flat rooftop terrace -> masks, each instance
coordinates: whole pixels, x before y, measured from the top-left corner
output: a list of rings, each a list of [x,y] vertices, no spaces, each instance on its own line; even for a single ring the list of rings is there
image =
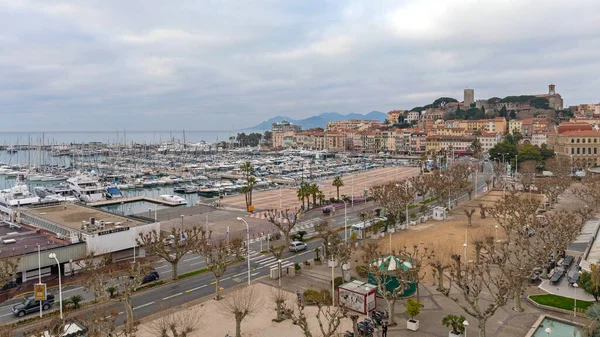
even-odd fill
[[[96,223],[104,221],[105,225],[104,229],[97,231],[104,231],[122,227],[133,227],[146,224],[145,222],[92,208],[69,203],[59,205],[39,207],[28,209],[28,212],[38,217],[43,218],[80,232],[89,232],[81,228],[84,221],[88,223],[91,217],[95,218]]]
[[[0,258],[6,258],[20,256],[28,253],[37,252],[37,245],[40,245],[42,251],[48,249],[69,245],[70,243],[56,238],[53,234],[46,233],[42,230],[38,234],[35,229],[27,226],[21,226],[21,228],[10,228],[9,224],[7,223],[0,222],[0,237],[2,241],[0,241]],[[10,240],[12,243],[3,243],[4,240]]]

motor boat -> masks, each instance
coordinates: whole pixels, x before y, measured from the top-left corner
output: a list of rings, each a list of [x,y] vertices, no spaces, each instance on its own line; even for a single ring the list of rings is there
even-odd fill
[[[40,202],[40,198],[30,193],[26,184],[22,184],[19,180],[16,185],[9,189],[3,190],[0,191],[0,204],[7,206],[21,206],[26,205],[35,204]]]
[[[187,204],[187,201],[182,197],[174,195],[160,195],[161,199],[168,202],[175,203],[180,204],[178,205],[183,205]]]
[[[71,195],[63,196],[59,194],[54,192],[52,189],[44,187],[34,187],[34,193],[40,198],[40,202],[44,203],[45,202],[75,202],[79,200]]]
[[[66,182],[73,192],[73,193],[80,201],[87,202],[92,202],[101,201],[106,199],[105,193],[105,189],[100,182],[98,178],[92,175],[80,174],[66,180]]]
[[[121,192],[118,187],[114,186],[108,186],[106,189],[106,195],[107,199],[116,199],[123,198],[123,196]]]

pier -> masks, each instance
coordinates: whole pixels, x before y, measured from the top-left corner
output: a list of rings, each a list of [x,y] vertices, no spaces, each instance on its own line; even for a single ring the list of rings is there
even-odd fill
[[[106,200],[89,203],[85,204],[88,206],[95,207],[125,203],[137,202],[138,201],[143,201],[170,206],[179,206],[183,204],[166,201],[161,199],[157,199],[144,196],[135,196],[133,197],[122,198],[116,199]]]

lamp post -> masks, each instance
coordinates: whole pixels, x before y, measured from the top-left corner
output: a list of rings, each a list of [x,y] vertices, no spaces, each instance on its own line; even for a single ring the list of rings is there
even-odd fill
[[[38,283],[41,284],[41,247],[38,243],[37,245],[38,251]],[[38,317],[42,318],[42,313],[43,309],[42,305],[43,301],[40,301],[40,316]]]
[[[332,282],[331,290],[332,304],[335,305],[335,298],[334,293],[335,295],[335,288],[334,279],[335,281],[334,272],[334,256],[332,252],[331,257],[331,284]],[[328,245],[331,249],[331,243],[328,243]],[[331,251],[331,250],[332,249],[328,250]]]
[[[62,287],[61,272],[60,263],[58,259],[57,258],[55,253],[50,253],[49,255],[49,259],[53,259],[56,261],[58,269],[59,281],[59,292],[60,312],[60,317],[61,321],[63,319],[62,292]]]
[[[281,289],[281,281],[282,265],[282,261],[280,258],[278,261],[278,271],[279,269],[278,280],[279,286]]]
[[[465,321],[464,319],[463,324],[465,328],[465,337],[467,337],[467,328],[469,325],[469,323],[466,319]]]
[[[249,246],[250,242],[249,233],[249,226],[247,222],[242,218],[241,217],[237,217],[238,222],[239,221],[241,221],[246,225],[247,229],[247,258],[248,272],[247,270],[248,278],[248,285],[252,284],[251,283],[250,276],[251,278],[250,271],[251,271],[250,266],[250,261]]]
[[[518,155],[516,155],[515,158],[515,172],[514,176],[516,177],[518,173]]]
[[[576,306],[577,300],[576,295],[576,291],[578,287],[578,284],[577,283],[573,283],[574,293],[574,317],[576,317]]]
[[[495,225],[495,241],[498,242],[498,234],[497,236],[498,232],[498,225]]]
[[[180,215],[181,221],[181,229],[183,235],[184,220],[184,215]]]
[[[466,242],[463,245],[464,249],[465,263],[467,262],[467,246],[468,246]]]
[[[346,244],[348,240],[347,231],[347,202],[344,200],[342,200],[344,204],[344,234],[345,242]]]

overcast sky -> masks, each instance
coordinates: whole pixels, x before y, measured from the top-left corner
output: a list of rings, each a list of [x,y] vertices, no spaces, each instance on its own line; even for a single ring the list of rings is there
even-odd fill
[[[407,108],[426,104],[441,96],[451,96],[461,100],[464,87],[474,88],[476,98],[522,94],[546,93],[548,84],[553,83],[568,105],[600,102],[600,0],[469,0],[345,1],[307,0],[253,1],[202,0],[34,1],[0,0],[0,131],[103,130],[156,130],[179,129],[199,130],[243,128],[277,115],[304,118],[324,112],[359,113]]]

